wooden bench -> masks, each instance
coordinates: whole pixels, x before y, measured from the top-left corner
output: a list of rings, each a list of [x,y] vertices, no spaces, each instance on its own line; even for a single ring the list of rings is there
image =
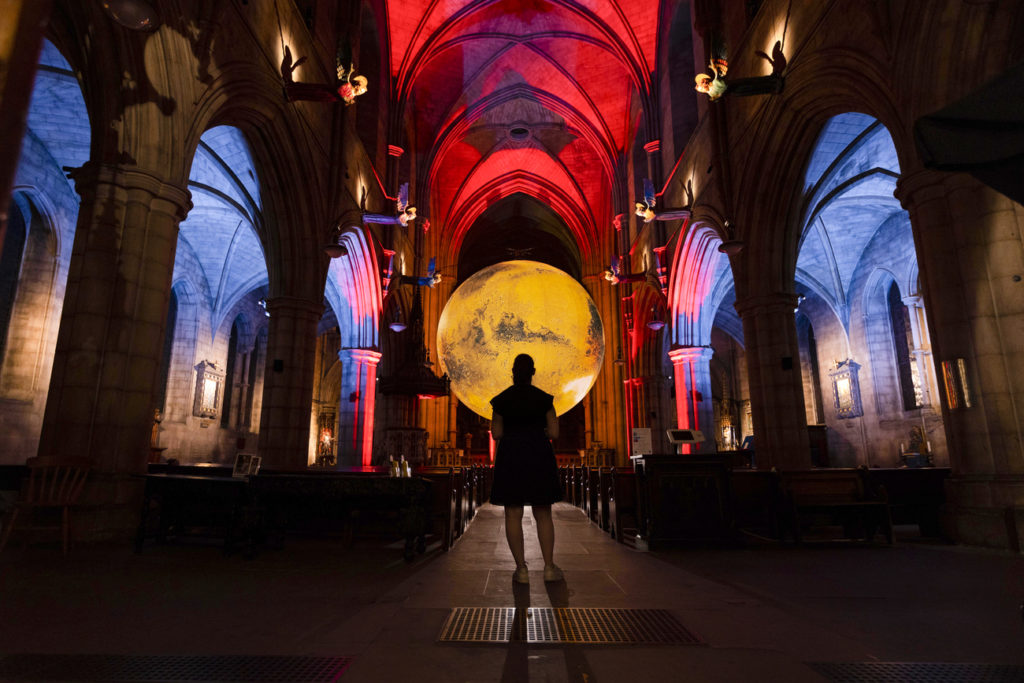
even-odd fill
[[[787,471],[781,473],[781,484],[784,503],[788,509],[788,523],[796,543],[802,543],[804,527],[818,525],[842,525],[845,538],[861,538],[868,542],[872,541],[876,532],[881,529],[890,545],[893,541],[892,525],[888,501],[883,487],[874,487],[869,480],[867,467],[854,469],[846,468]]]
[[[939,537],[943,535],[940,522],[940,515],[945,502],[945,484],[951,473],[950,468],[892,468],[870,469],[868,475],[871,482],[877,486],[884,486],[889,502],[893,524],[917,524],[922,537]]]
[[[756,470],[743,468],[730,470],[730,483],[732,494],[732,516],[738,529],[751,535],[777,539],[781,539],[784,510],[780,489],[780,476],[776,470]]]
[[[634,545],[639,525],[636,478],[633,470],[628,468],[613,468],[611,475],[611,495],[609,501],[609,531],[612,537],[619,542]]]
[[[610,527],[610,504],[612,495],[613,475],[613,467],[609,466],[601,466],[598,472],[598,517],[597,521],[600,528],[605,531],[609,531]]]
[[[455,487],[455,476],[453,467],[429,466],[418,468],[414,471],[415,476],[419,476],[429,480],[432,484],[431,508],[429,512],[428,525],[429,532],[435,534],[440,538],[442,551],[447,551],[453,546],[456,535],[455,530],[457,497]]]
[[[600,495],[599,472],[600,468],[595,466],[586,468],[585,477],[585,510],[590,521],[596,524],[599,523],[599,517],[600,513],[599,504]]]

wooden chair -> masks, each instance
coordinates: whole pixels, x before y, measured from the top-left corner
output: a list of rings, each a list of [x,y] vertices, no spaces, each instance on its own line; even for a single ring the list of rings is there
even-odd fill
[[[29,472],[28,486],[22,491],[22,497],[14,504],[0,539],[0,552],[2,552],[22,511],[28,516],[33,516],[36,511],[43,509],[61,509],[61,523],[59,527],[52,525],[28,525],[25,529],[60,528],[62,532],[62,542],[63,554],[67,554],[70,541],[70,508],[76,504],[92,462],[89,458],[40,457],[32,457],[26,462]]]

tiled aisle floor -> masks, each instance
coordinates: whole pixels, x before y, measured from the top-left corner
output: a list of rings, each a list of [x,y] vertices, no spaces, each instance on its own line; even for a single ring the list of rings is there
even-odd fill
[[[528,589],[512,590],[512,562],[504,542],[501,509],[484,506],[463,538],[447,554],[432,550],[409,565],[400,560],[400,549],[360,539],[351,548],[333,540],[295,540],[250,562],[201,544],[150,545],[140,557],[121,547],[77,547],[66,560],[54,546],[12,546],[0,558],[0,654],[35,653],[97,654],[353,656],[353,663],[340,682],[586,681],[606,683],[652,681],[824,681],[807,663],[892,661],[1024,664],[1024,627],[1018,607],[1024,596],[1024,557],[908,542],[892,547],[797,548],[762,545],[731,549],[638,553],[613,542],[577,510],[562,503],[556,509],[556,560],[565,570],[566,582],[545,585],[529,512],[526,520],[532,581]],[[666,608],[708,644],[667,646],[495,645],[440,644],[436,640],[450,608],[490,606]]]

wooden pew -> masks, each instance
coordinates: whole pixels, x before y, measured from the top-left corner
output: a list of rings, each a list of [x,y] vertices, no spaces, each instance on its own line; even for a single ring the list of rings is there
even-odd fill
[[[432,484],[431,506],[428,527],[432,533],[437,534],[441,541],[441,549],[446,552],[453,546],[455,538],[456,506],[455,476],[453,467],[422,467],[415,470],[414,474],[430,480]]]
[[[917,524],[922,536],[933,537],[943,537],[940,521],[941,512],[945,502],[945,483],[951,473],[950,468],[888,468],[868,470],[868,477],[875,486],[882,486],[887,493],[893,524]]]
[[[468,522],[467,509],[468,505],[465,499],[466,492],[465,481],[466,467],[457,467],[453,469],[453,487],[455,498],[454,537],[459,538],[465,531],[468,526]]]
[[[432,504],[432,482],[422,477],[392,477],[381,474],[366,475],[325,472],[303,473],[267,473],[248,477],[247,487],[250,498],[249,510],[253,510],[257,529],[246,529],[248,536],[299,531],[318,533],[330,533],[340,531],[347,536],[351,535],[355,519],[359,516],[376,525],[381,520],[388,520],[389,532],[405,538],[404,558],[411,561],[416,552],[424,552],[429,514]]]
[[[612,496],[613,472],[613,468],[609,466],[603,466],[599,468],[598,477],[598,524],[601,529],[608,532],[610,528],[610,504]]]
[[[472,465],[464,469],[465,474],[464,483],[465,488],[464,501],[467,526],[475,514],[476,506],[476,471]]]
[[[730,473],[730,483],[732,491],[733,518],[738,528],[749,533],[774,539],[781,539],[785,511],[780,488],[780,476],[776,470],[733,469]]]
[[[631,468],[612,468],[611,478],[612,482],[611,488],[612,492],[609,502],[609,530],[612,537],[619,542],[631,545],[635,544],[639,523],[637,500],[637,490],[635,474]]]
[[[579,507],[583,508],[584,472],[584,467],[581,465],[575,465],[573,468],[573,489],[572,493],[573,497],[573,504]]]
[[[788,509],[788,522],[795,541],[800,544],[803,539],[803,527],[821,524],[830,525],[843,525],[845,538],[860,537],[870,543],[878,529],[882,531],[890,545],[893,541],[892,523],[887,497],[883,488],[873,486],[869,480],[867,467],[786,471],[781,473],[781,483],[783,498]]]
[[[599,506],[600,493],[599,474],[600,467],[586,467],[585,494],[585,510],[592,523],[599,524],[600,511]]]

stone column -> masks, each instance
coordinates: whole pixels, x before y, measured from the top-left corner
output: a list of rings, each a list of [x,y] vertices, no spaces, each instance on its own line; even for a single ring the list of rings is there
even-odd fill
[[[337,352],[342,365],[340,397],[339,401],[337,445],[339,466],[370,466],[372,456],[377,369],[382,353],[369,349],[345,348]]]
[[[714,416],[711,400],[710,361],[714,351],[708,347],[682,347],[671,350],[668,355],[673,364],[676,400],[677,426],[682,429],[700,430],[704,433],[705,441],[697,447],[686,445],[682,447],[684,453],[702,452],[715,452]]]
[[[736,302],[735,307],[742,320],[753,421],[755,458],[758,468],[800,469],[810,467],[811,461],[795,321],[796,295],[787,292],[752,296]]]
[[[965,543],[1018,548],[1024,536],[1024,356],[1019,331],[1024,328],[1024,250],[1020,237],[1024,222],[1024,208],[965,175],[922,171],[902,177],[895,193],[910,214],[937,373],[943,377],[942,363],[949,363],[953,387],[968,394],[959,398],[957,408],[951,410],[946,382],[940,381],[940,399],[954,476],[949,483],[948,530]],[[958,371],[962,358],[964,373]]]
[[[323,305],[303,299],[290,297],[268,298],[266,310],[270,314],[263,386],[259,439],[259,453],[262,458],[262,468],[303,471],[308,465],[310,418],[310,408],[312,404],[317,326],[322,314]]]
[[[144,471],[149,447],[155,389],[159,374],[179,224],[191,207],[189,192],[143,170],[90,162],[74,173],[76,191],[82,196],[38,453],[45,456],[77,455],[92,458],[95,470],[84,497],[105,515],[85,535],[120,535],[134,525],[139,484],[128,475]]]

